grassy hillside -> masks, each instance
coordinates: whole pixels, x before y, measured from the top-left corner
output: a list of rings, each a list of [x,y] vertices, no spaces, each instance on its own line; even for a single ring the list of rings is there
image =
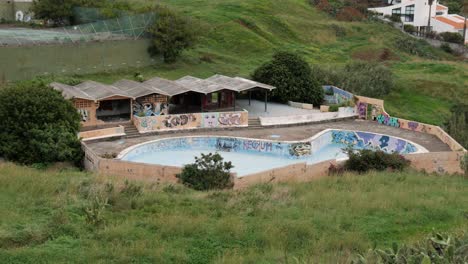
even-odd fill
[[[403,34],[390,26],[374,22],[339,22],[316,10],[308,4],[306,0],[275,0],[271,1],[255,0],[244,1],[224,0],[202,1],[182,0],[160,1],[194,19],[194,27],[199,28],[200,41],[195,48],[185,53],[183,58],[177,63],[172,65],[159,64],[155,67],[138,70],[146,77],[157,75],[169,78],[177,78],[187,74],[205,78],[215,73],[247,76],[258,66],[269,59],[275,50],[284,50],[300,52],[312,64],[339,66],[356,58],[369,59],[378,57],[386,47],[390,52],[392,60],[385,62],[395,71],[397,82],[397,89],[386,98],[389,112],[400,117],[413,118],[427,123],[441,124],[448,115],[453,98],[468,101],[468,67],[466,63],[453,61],[454,57],[434,48],[433,53],[441,59],[434,61],[411,56],[397,49],[393,43],[395,38]],[[108,74],[100,74],[84,77],[110,82],[123,77],[131,78],[136,70],[130,70]],[[131,0],[134,5],[146,5],[149,0]]]
[[[67,170],[59,171],[40,171],[4,163],[0,169],[0,259],[5,263],[75,262],[82,263],[110,262],[117,263],[205,263],[209,262],[224,263],[318,262],[327,263],[348,261],[353,252],[365,250],[375,244],[379,247],[385,247],[396,241],[413,241],[423,237],[434,229],[442,231],[466,230],[468,226],[466,215],[468,211],[468,180],[456,176],[444,177],[411,172],[395,173],[373,173],[357,176],[332,177],[310,183],[271,185],[262,185],[242,191],[196,192],[180,186],[163,186],[155,184],[139,185],[113,182],[108,178]],[[85,211],[94,205],[97,197],[99,201],[109,201],[99,212],[104,223],[98,227],[87,221]]]

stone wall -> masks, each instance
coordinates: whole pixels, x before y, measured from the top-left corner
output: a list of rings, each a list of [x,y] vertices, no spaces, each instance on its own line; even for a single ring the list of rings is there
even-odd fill
[[[215,112],[197,113],[173,115],[165,115],[142,117],[133,116],[133,120],[134,124],[140,133],[145,133],[157,131],[185,130],[189,129],[208,128],[240,127],[248,127],[248,111],[238,111],[236,112]]]

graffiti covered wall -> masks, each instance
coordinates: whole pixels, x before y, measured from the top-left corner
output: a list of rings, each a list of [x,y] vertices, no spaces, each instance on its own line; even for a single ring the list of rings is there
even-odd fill
[[[149,116],[141,117],[134,116],[133,120],[134,124],[140,133],[146,133],[156,131],[182,130],[186,129],[209,128],[240,127],[244,127],[248,126],[248,112],[244,111],[237,112],[219,112],[199,113],[172,115]]]

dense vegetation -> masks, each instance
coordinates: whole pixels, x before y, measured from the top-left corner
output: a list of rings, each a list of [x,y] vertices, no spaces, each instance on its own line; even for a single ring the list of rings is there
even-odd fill
[[[195,35],[194,24],[184,17],[167,8],[158,6],[160,7],[153,10],[156,14],[154,23],[148,30],[151,36],[151,42],[152,44],[149,50],[151,55],[161,55],[166,63],[174,63],[183,50],[192,47],[195,41]]]
[[[81,146],[77,136],[80,126],[80,117],[76,110],[70,101],[65,100],[60,93],[46,86],[45,83],[40,82],[36,83],[28,83],[28,85],[18,85],[0,89],[0,156],[9,160],[25,164],[42,163],[48,163],[62,161],[70,161],[79,164],[81,157]]]
[[[376,61],[387,66],[393,73],[394,87],[390,94],[383,97],[386,101],[386,110],[392,115],[434,124],[442,125],[449,116],[453,98],[468,99],[467,80],[468,66],[464,63],[455,61],[454,57],[439,49],[418,43],[412,45],[412,49],[420,50],[416,54],[406,50],[405,42],[396,43],[397,39],[403,38],[402,33],[390,26],[377,22],[340,22],[314,8],[306,1],[299,0],[273,1],[252,0],[248,1],[220,0],[199,2],[195,5],[190,0],[160,1],[172,9],[199,22],[199,40],[194,48],[183,52],[179,60],[173,65],[158,64],[154,67],[102,73],[77,77],[111,83],[122,78],[133,78],[136,71],[147,78],[157,76],[174,79],[187,75],[207,77],[217,73],[228,75],[248,77],[257,67],[270,60],[272,55],[279,50],[299,53],[309,64],[334,69],[341,69],[346,64],[355,60]],[[133,8],[141,8],[151,3],[147,0],[129,0]]]
[[[177,175],[181,183],[196,190],[203,190],[226,189],[233,187],[233,179],[231,175],[230,170],[234,167],[230,161],[225,162],[220,154],[215,153],[203,154],[202,152],[200,157],[195,157],[195,162],[192,164],[185,165],[181,173]]]
[[[314,104],[313,105],[318,106],[322,103],[324,96],[324,92],[321,86],[312,74],[312,70],[306,61],[296,54],[285,52],[279,52],[274,55],[272,60],[264,64],[255,70],[251,77],[258,82],[269,84],[276,87],[271,94],[273,100],[284,103],[291,101]]]
[[[401,155],[397,153],[393,153],[389,154],[380,150],[372,150],[368,149],[358,150],[353,150],[352,148],[347,150],[347,154],[349,158],[344,165],[344,169],[348,171],[354,171],[360,173],[371,171],[371,170],[382,171],[388,170],[389,171],[401,171],[406,168],[410,165],[410,161],[406,159]]]
[[[446,124],[447,132],[458,142],[466,149],[468,149],[468,104],[463,103],[459,103],[452,107],[451,114],[450,118]]]
[[[6,263],[37,263],[39,259],[50,263],[67,262],[94,263],[98,262],[133,263],[259,263],[345,263],[374,246],[381,249],[389,248],[393,242],[407,243],[424,238],[433,228],[441,232],[467,230],[468,195],[468,180],[457,176],[443,177],[412,172],[390,173],[374,173],[327,178],[309,183],[294,183],[274,185],[265,184],[241,191],[221,191],[200,192],[178,185],[166,185],[117,182],[114,177],[107,178],[66,169],[58,171],[42,171],[0,163],[0,259]]]

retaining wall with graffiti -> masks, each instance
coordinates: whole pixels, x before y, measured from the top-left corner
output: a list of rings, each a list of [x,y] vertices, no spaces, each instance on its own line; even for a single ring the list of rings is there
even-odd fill
[[[186,129],[211,128],[242,127],[248,126],[248,111],[238,111],[236,112],[218,112],[196,113],[187,114],[169,115],[150,116],[142,117],[133,117],[134,124],[140,133],[145,133],[157,131],[183,130]]]
[[[403,129],[408,130],[425,133],[429,134],[434,135],[449,146],[452,151],[467,151],[460,144],[449,135],[443,129],[438,126],[423,123],[390,116],[384,109],[384,101],[382,100],[360,96],[357,96],[358,100],[357,106],[358,110],[359,118],[364,119],[377,121],[380,124]]]
[[[324,88],[323,89],[326,94],[325,95],[324,99],[327,105],[328,104],[340,104],[349,101],[353,100],[354,95],[351,93],[339,88],[334,86],[327,85],[322,87]],[[333,95],[329,95],[326,93],[333,93]]]

